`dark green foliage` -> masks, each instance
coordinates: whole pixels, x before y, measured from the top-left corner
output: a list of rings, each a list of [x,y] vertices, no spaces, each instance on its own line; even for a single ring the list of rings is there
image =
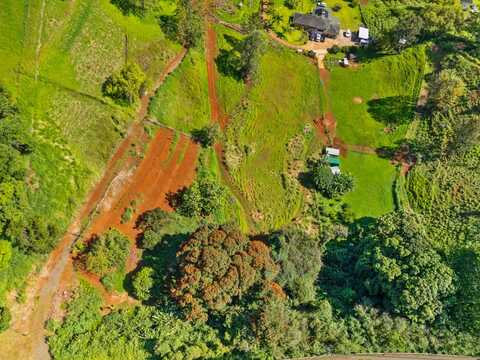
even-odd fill
[[[241,43],[239,49],[240,56],[238,65],[241,76],[246,80],[250,80],[254,79],[258,68],[261,54],[262,50],[264,46],[265,39],[263,38],[263,34],[259,31],[252,31]]]
[[[363,239],[359,249],[360,255],[355,265],[355,273],[359,280],[361,279],[369,296],[378,298],[386,309],[417,322],[432,321],[443,312],[444,303],[447,297],[454,292],[453,281],[454,275],[452,270],[444,262],[438,253],[433,250],[425,237],[424,233],[415,216],[404,213],[394,213],[383,217],[371,228]]]
[[[353,189],[354,183],[352,176],[348,174],[343,174],[343,173],[334,175],[331,171],[329,165],[324,161],[315,161],[310,164],[312,181],[316,190],[326,197],[331,198],[337,197],[345,194]]]
[[[187,218],[173,212],[166,212],[158,208],[143,213],[137,225],[139,229],[143,230],[141,245],[142,248],[152,250],[165,239],[171,236],[175,236],[181,234],[187,234],[196,229],[197,225],[196,221],[193,219]]]
[[[183,215],[189,217],[198,217],[200,216],[207,217],[213,214],[217,210],[222,207],[224,202],[225,202],[226,192],[223,186],[212,175],[205,173],[200,173],[191,186],[180,192],[177,207],[178,212]]]
[[[130,62],[124,66],[124,67],[107,78],[102,87],[103,94],[111,98],[118,103],[130,105],[134,103],[140,96],[140,92],[146,81],[146,76],[137,64]]]
[[[12,247],[10,242],[5,240],[0,240],[0,270],[2,270],[8,266],[12,257]]]
[[[476,244],[463,248],[455,254],[454,266],[457,276],[457,294],[452,308],[453,316],[458,327],[469,331],[473,334],[480,334],[480,247],[479,243],[480,237],[477,235]]]
[[[62,323],[51,321],[48,327],[53,334],[48,339],[50,350],[55,359],[121,359],[125,360],[174,359],[181,355],[180,359],[197,359],[218,358],[228,350],[220,341],[216,331],[206,325],[193,325],[153,307],[139,306],[116,310],[105,316],[100,315],[101,299],[96,290],[86,284],[82,283],[73,300],[68,303],[66,317]]]
[[[148,301],[151,297],[151,291],[154,284],[154,269],[147,267],[142,267],[139,272],[135,274],[132,284],[136,298],[143,301]]]
[[[206,147],[213,146],[215,143],[220,134],[220,129],[217,123],[212,125],[206,126],[200,129],[192,131],[192,135],[194,140],[199,143],[204,147]]]
[[[185,48],[195,47],[200,44],[203,35],[203,19],[198,5],[195,1],[189,0],[180,0],[177,5],[177,9],[175,15],[171,16],[162,16],[158,19],[163,30],[168,37],[175,41],[179,41]]]
[[[282,287],[285,288],[295,303],[305,303],[313,301],[316,296],[315,284],[322,265],[322,255],[323,251],[320,239],[311,237],[302,231],[292,228],[273,235],[271,239],[273,250],[273,257],[280,266],[281,270],[277,280]]]
[[[85,256],[85,265],[87,270],[100,276],[104,276],[113,271],[124,269],[127,257],[129,253],[130,243],[129,239],[124,235],[115,229],[110,229],[99,237],[93,240]]]
[[[207,320],[209,311],[221,311],[236,299],[248,294],[253,285],[273,278],[279,270],[270,257],[270,249],[262,241],[251,241],[238,230],[227,227],[211,228],[205,225],[199,229],[185,242],[181,246],[177,254],[177,259],[179,270],[177,281],[171,291],[173,296],[184,310],[188,319],[194,319]]]
[[[9,327],[11,319],[11,314],[8,308],[6,307],[0,306],[0,333],[4,331]]]

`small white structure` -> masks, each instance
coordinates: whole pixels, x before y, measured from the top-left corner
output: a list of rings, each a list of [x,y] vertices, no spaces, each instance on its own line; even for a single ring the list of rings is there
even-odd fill
[[[333,175],[339,175],[341,172],[339,167],[337,166],[334,166],[330,167],[330,168]]]
[[[359,39],[360,44],[364,45],[368,44],[370,40],[369,37],[369,29],[364,27],[359,27],[358,37]]]
[[[326,155],[335,156],[340,156],[340,149],[330,147],[326,147],[326,150],[325,148]]]
[[[349,62],[348,58],[345,57],[342,61],[342,63],[344,67],[348,67],[349,66]]]

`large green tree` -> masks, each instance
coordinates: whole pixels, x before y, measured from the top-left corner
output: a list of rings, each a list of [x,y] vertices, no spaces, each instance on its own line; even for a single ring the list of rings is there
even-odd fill
[[[383,217],[362,236],[358,251],[360,255],[355,265],[355,274],[362,283],[367,295],[375,298],[386,309],[417,322],[433,321],[443,311],[445,299],[454,292],[453,280],[454,276],[452,269],[446,264],[425,238],[425,234],[415,215],[402,212],[389,214]]]

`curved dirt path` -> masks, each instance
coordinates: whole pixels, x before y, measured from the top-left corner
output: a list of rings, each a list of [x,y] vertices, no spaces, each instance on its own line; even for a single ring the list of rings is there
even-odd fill
[[[45,339],[44,324],[52,313],[52,306],[57,300],[60,291],[71,279],[64,274],[72,274],[72,265],[70,257],[70,251],[73,244],[80,236],[85,222],[89,223],[92,215],[96,210],[99,203],[105,200],[105,195],[109,190],[110,186],[121,173],[119,168],[130,169],[136,165],[136,161],[131,157],[125,158],[130,148],[143,134],[143,120],[147,112],[149,102],[152,95],[146,94],[142,97],[136,120],[131,126],[125,138],[120,144],[108,162],[103,176],[90,193],[87,201],[81,208],[66,231],[65,235],[52,252],[37,276],[32,276],[27,287],[27,298],[24,304],[14,303],[11,307],[13,318],[12,324],[9,330],[0,335],[0,342],[2,346],[2,359],[42,360],[50,357]],[[154,89],[158,88],[164,80],[181,62],[186,53],[185,49],[171,60],[155,84]]]

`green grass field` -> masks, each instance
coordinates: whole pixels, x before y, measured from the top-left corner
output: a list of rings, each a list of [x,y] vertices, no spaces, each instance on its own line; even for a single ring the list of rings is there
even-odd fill
[[[339,18],[341,27],[343,29],[351,29],[352,31],[357,30],[361,22],[361,14],[358,5],[354,7],[350,6],[352,1],[348,0],[325,0],[326,4],[332,9],[337,4],[341,6],[341,10],[335,12],[334,11],[332,15]]]
[[[166,125],[184,132],[191,132],[192,130],[199,129],[210,123],[210,107],[208,95],[208,83],[206,63],[203,49],[191,49],[175,73],[168,77],[163,85],[157,92],[152,102],[151,102],[149,111],[151,116]]]
[[[227,155],[233,177],[256,213],[254,217],[262,230],[278,228],[290,221],[300,209],[303,197],[296,182],[296,176],[289,173],[289,165],[298,160],[304,160],[313,138],[312,120],[321,115],[323,111],[323,91],[316,66],[308,59],[289,50],[270,44],[260,61],[259,74],[253,87],[249,89],[247,99],[233,117],[227,132]]]
[[[142,20],[133,16],[125,16],[107,0],[62,1],[56,0],[41,0],[29,1],[3,0],[0,9],[0,83],[12,93],[20,108],[22,126],[30,130],[31,140],[34,150],[29,159],[29,198],[33,211],[55,220],[60,229],[64,229],[92,183],[99,178],[108,159],[125,132],[128,125],[135,117],[135,107],[123,108],[102,97],[101,86],[107,76],[124,64],[126,52],[129,59],[141,65],[151,82],[158,77],[167,62],[180,50],[180,46],[166,39],[155,19]],[[29,264],[28,260],[19,260],[23,264]]]
[[[362,63],[357,67],[344,68],[334,64],[334,61],[327,61],[331,70],[331,79],[328,89],[332,111],[334,112],[337,122],[337,134],[345,143],[375,147],[389,146],[404,136],[410,123],[414,117],[414,108],[423,78],[423,72],[425,61],[425,54],[422,46],[404,51],[401,55],[386,56],[372,59]]]
[[[394,209],[393,191],[393,184],[396,174],[396,170],[394,166],[390,164],[389,160],[379,158],[375,155],[370,155],[353,152],[349,152],[347,158],[342,158],[341,166],[342,172],[347,172],[353,175],[355,180],[355,186],[353,191],[344,196],[344,201],[351,206],[354,213],[357,218],[366,217],[377,217],[387,213]]]

